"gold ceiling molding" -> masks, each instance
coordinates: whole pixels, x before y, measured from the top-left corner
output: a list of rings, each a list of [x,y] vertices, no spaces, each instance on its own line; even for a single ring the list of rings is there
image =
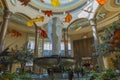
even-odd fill
[[[31,18],[28,16],[22,13],[17,12],[14,14],[20,16],[26,20],[30,20]]]
[[[117,4],[116,3],[117,0],[108,0],[108,1],[104,6],[106,10],[111,11],[120,11],[120,5]],[[120,2],[118,3],[120,4]]]
[[[81,19],[77,19],[70,24],[68,26],[68,30],[73,31],[71,30],[75,30],[81,27],[82,29],[82,27],[86,27],[86,26],[90,25],[90,24],[87,18],[79,18]]]
[[[101,21],[105,19],[106,18],[112,17],[111,16],[116,14],[118,11],[110,11],[106,10],[104,6],[103,6],[101,7],[100,7],[97,13],[96,18],[98,21]]]
[[[120,12],[115,13],[117,14],[111,15],[111,17],[103,19],[102,21],[97,22],[97,30],[100,30],[105,27],[109,27],[107,26],[109,25],[118,20],[119,20],[119,16]],[[72,35],[76,36],[74,35],[79,34],[80,37],[82,33],[83,34],[91,31],[91,29],[90,25],[88,26],[84,27],[86,28],[82,28],[78,31],[72,30],[73,31],[68,31],[68,35],[72,36],[70,35]]]

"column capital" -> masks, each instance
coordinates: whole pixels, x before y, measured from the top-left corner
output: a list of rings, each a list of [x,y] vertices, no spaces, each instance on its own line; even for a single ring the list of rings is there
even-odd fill
[[[67,28],[63,28],[62,31],[65,33],[67,33],[68,29]]]
[[[12,12],[8,10],[4,10],[4,17],[5,19],[9,19],[12,14]]]
[[[91,26],[95,26],[96,24],[96,19],[90,19],[89,21]]]
[[[92,18],[88,20],[92,20],[95,21],[97,19],[95,18]]]
[[[63,28],[63,30],[67,30],[67,28]]]
[[[3,21],[1,27],[2,25],[1,29],[0,40],[0,51],[1,53],[4,49],[5,42],[5,38],[8,26],[8,22],[10,17],[12,13],[8,10],[4,10],[4,12]]]

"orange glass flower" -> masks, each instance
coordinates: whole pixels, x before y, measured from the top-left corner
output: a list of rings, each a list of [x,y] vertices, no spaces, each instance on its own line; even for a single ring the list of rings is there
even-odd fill
[[[52,10],[45,10],[47,11],[43,11],[44,15],[47,15],[49,17],[53,15],[53,14]]]
[[[96,1],[100,4],[98,5],[102,5],[106,3],[108,1],[106,0],[98,0]]]
[[[40,35],[44,38],[47,38],[47,34],[45,30],[41,30],[41,31]]]
[[[65,18],[65,22],[69,22],[68,23],[72,20],[72,16],[69,12]]]
[[[43,38],[47,38],[48,36],[47,37],[47,32],[40,27],[37,27],[38,30],[40,30],[40,34]]]
[[[44,3],[44,0],[40,0],[40,2]]]

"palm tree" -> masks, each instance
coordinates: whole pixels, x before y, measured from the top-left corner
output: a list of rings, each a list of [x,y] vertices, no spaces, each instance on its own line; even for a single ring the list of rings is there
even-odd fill
[[[26,42],[21,49],[22,50],[18,50],[17,46],[16,45],[16,49],[12,51],[10,55],[11,55],[11,60],[12,62],[10,63],[20,63],[21,64],[21,68],[24,72],[24,68],[26,64],[26,63],[30,63],[33,62],[33,51],[31,49],[27,48]]]
[[[21,50],[17,50],[14,54],[16,55],[14,56],[15,60],[13,61],[16,61],[20,63],[21,64],[21,68],[23,71],[26,63],[30,63],[33,62],[33,51],[31,49],[27,48],[26,44],[22,46],[24,47],[21,48]]]

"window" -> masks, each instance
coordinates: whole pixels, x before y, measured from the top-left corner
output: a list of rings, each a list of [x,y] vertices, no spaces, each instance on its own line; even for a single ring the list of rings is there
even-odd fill
[[[44,42],[43,49],[43,56],[48,56],[52,55],[52,43],[48,42]],[[34,50],[35,43],[34,40],[30,40],[28,43],[28,47],[33,50]],[[64,42],[61,42],[61,50],[60,55],[65,56],[65,51]],[[71,45],[69,41],[68,44],[68,56],[71,56]],[[42,44],[39,44],[39,45],[38,49],[42,48],[40,46]]]
[[[43,55],[46,56],[52,55],[52,44],[49,42],[45,42],[44,45],[44,50]],[[61,50],[60,55],[64,56],[65,54],[65,49],[64,44],[65,43],[61,42]],[[68,43],[68,55],[71,56],[71,45],[72,44]]]

